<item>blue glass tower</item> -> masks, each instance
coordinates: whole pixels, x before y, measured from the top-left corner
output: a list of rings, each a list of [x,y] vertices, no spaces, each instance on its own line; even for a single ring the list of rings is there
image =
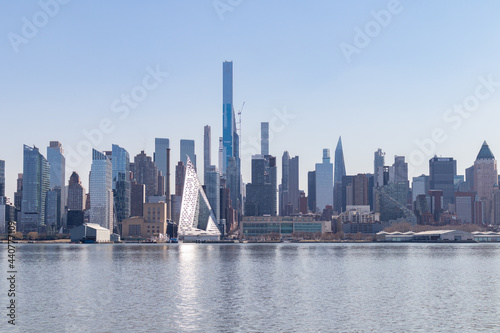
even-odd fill
[[[234,140],[233,136],[235,131],[235,119],[233,107],[233,62],[224,61],[223,64],[223,157],[222,174],[226,174],[227,170],[227,166],[230,158],[233,157],[233,146]]]
[[[131,188],[130,173],[130,160],[129,153],[123,148],[114,144],[112,146],[112,183],[114,202],[116,216],[118,223],[130,217]]]
[[[40,153],[38,148],[24,145],[23,179],[23,183],[21,219],[21,231],[25,232],[38,231],[38,227],[46,225],[45,209],[46,203],[46,195],[50,188],[50,165],[43,155]]]

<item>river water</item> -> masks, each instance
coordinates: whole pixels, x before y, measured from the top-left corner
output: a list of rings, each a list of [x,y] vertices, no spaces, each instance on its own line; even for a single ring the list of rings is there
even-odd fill
[[[313,244],[109,244],[103,245],[81,244],[16,244],[16,326],[7,325],[8,283],[5,277],[0,284],[1,306],[4,310],[0,324],[0,332],[297,332],[471,332],[500,331],[500,244],[381,244],[377,243]],[[3,276],[7,276],[7,246],[0,248]]]

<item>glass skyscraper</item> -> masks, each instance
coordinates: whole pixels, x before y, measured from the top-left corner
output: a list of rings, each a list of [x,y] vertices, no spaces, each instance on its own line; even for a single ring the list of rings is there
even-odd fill
[[[315,174],[316,180],[316,204],[318,213],[322,212],[325,208],[328,205],[333,207],[333,165],[330,161],[330,149],[323,149],[323,162],[316,164]]]
[[[65,213],[65,208],[67,199],[65,183],[65,167],[65,158],[63,154],[63,149],[61,143],[57,141],[51,141],[47,149],[47,160],[50,166],[50,189],[53,190],[59,189],[58,193],[57,204],[57,225],[62,225],[62,219]]]
[[[39,151],[37,147],[30,147],[24,144],[23,181],[22,203],[20,228],[22,232],[38,231],[39,226],[44,226],[46,222],[45,214],[46,210],[46,195],[50,188],[50,167],[48,162],[45,158]]]
[[[233,106],[233,63],[226,61],[223,64],[223,156],[223,164],[221,167],[222,174],[226,174],[229,160],[233,156],[234,150],[233,152],[234,139],[233,135],[236,130],[235,125],[235,120]]]
[[[261,122],[261,154],[265,156],[265,155],[269,155],[269,122]]]
[[[167,162],[167,151],[169,148],[169,138],[155,138],[155,146],[154,161],[157,168],[162,174],[165,178],[165,191],[167,194],[167,185],[169,186],[167,181],[168,173],[167,167],[168,169]]]
[[[0,197],[6,196],[5,195],[5,162],[4,160],[0,160]]]
[[[195,141],[193,140],[189,140],[181,139],[180,142],[180,162],[181,160],[186,167],[187,163],[187,158],[188,156],[196,170],[196,162],[195,145]]]
[[[204,183],[206,184],[207,180],[206,179],[206,174],[208,170],[208,169],[211,165],[211,127],[207,124],[204,128],[204,157],[203,155],[204,161]]]
[[[98,224],[103,227],[113,231],[114,226],[113,209],[113,194],[112,187],[113,185],[112,178],[113,169],[111,161],[102,153],[93,149],[91,170],[90,177],[90,203],[91,207],[90,212],[90,222]]]
[[[215,214],[217,223],[220,223],[220,174],[217,169],[215,165],[209,165],[205,172],[205,182],[206,194],[211,207]]]
[[[125,219],[130,217],[131,186],[130,173],[130,158],[128,152],[123,148],[114,144],[112,146],[112,185],[114,197],[114,203],[117,222],[121,222]]]

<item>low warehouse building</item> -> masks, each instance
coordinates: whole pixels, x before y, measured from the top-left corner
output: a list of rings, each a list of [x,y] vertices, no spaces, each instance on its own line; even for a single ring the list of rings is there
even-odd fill
[[[86,242],[91,243],[110,242],[110,230],[104,228],[97,224],[87,223],[74,228],[70,232],[71,238],[71,242]]]
[[[414,240],[417,241],[474,241],[474,236],[469,232],[458,230],[435,230],[431,231],[427,231],[416,233],[414,235]]]

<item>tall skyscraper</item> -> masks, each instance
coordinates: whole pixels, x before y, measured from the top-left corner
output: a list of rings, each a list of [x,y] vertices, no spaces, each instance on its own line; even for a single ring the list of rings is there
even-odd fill
[[[67,207],[70,212],[71,210],[78,211],[83,211],[85,208],[86,195],[85,189],[82,185],[79,176],[77,172],[73,172],[69,179]]]
[[[289,198],[293,208],[293,213],[298,213],[299,209],[299,200],[300,196],[299,183],[299,156],[295,156],[290,159],[289,166]]]
[[[129,153],[123,148],[114,144],[112,146],[112,185],[114,197],[114,202],[116,217],[118,223],[130,217],[131,187],[131,181],[130,160]]]
[[[494,185],[498,185],[498,177],[497,164],[496,160],[485,140],[478,154],[474,163],[474,190],[481,199],[492,199]]]
[[[309,171],[308,174],[308,191],[307,202],[308,208],[310,212],[316,212],[316,172],[314,171]]]
[[[165,179],[165,183],[164,188],[167,193],[167,180],[169,171],[167,164],[167,150],[170,149],[169,144],[169,138],[155,138],[155,146],[154,161],[157,168]]]
[[[267,215],[276,216],[276,182],[276,169],[275,156],[252,155],[252,182],[246,185],[246,189],[247,195],[245,205],[245,216],[260,216]]]
[[[204,180],[204,184],[208,183],[207,182],[206,176],[209,166],[211,166],[211,127],[207,124],[204,128]]]
[[[226,61],[223,64],[223,156],[222,174],[226,174],[229,160],[233,156],[234,137],[233,137],[235,130],[235,119],[233,107],[233,63]]]
[[[5,162],[4,160],[0,160],[0,198],[5,196]]]
[[[261,122],[261,154],[265,156],[265,155],[269,155],[269,122]]]
[[[488,224],[493,224],[496,222],[494,218],[494,212],[493,199],[494,189],[498,190],[498,179],[497,162],[486,141],[485,140],[480,150],[474,163],[474,190],[479,198],[483,201],[483,207],[484,211],[483,218],[483,223]]]
[[[5,162],[4,160],[0,160],[0,197],[6,196],[5,195]]]
[[[219,137],[219,145],[218,160],[219,172],[223,173],[221,171],[223,166],[224,155],[223,142],[222,137]]]
[[[318,213],[323,211],[327,205],[334,207],[333,206],[333,182],[334,178],[333,169],[333,165],[330,161],[330,149],[323,149],[323,163],[317,163],[315,171],[316,173],[316,204]]]
[[[141,153],[135,156],[134,159],[133,175],[135,180],[140,184],[144,184],[146,187],[146,199],[151,196],[164,195],[158,192],[158,178],[159,174],[156,166],[151,157],[146,155],[143,150]]]
[[[417,177],[413,177],[412,186],[412,201],[415,202],[417,198],[418,195],[427,195],[429,188],[430,184],[429,175],[425,175],[421,174],[423,175]]]
[[[297,156],[290,158],[289,152],[285,151],[282,157],[282,181],[280,187],[280,216],[287,216],[299,212],[299,157]]]
[[[113,208],[113,193],[112,188],[113,184],[112,180],[113,168],[111,162],[105,154],[94,149],[93,148],[92,157],[92,161],[89,186],[90,188],[90,222],[98,224],[103,227],[108,229],[112,232],[114,227]]]
[[[379,172],[381,172],[381,168],[383,168],[385,161],[385,153],[379,148],[374,154],[374,172],[375,186],[382,186],[385,184],[380,184],[378,183],[379,177]]]
[[[353,177],[352,186],[352,201],[353,205],[369,205],[369,179],[366,174],[359,174]]]
[[[187,158],[188,156],[196,170],[196,162],[195,145],[195,141],[193,140],[186,140],[182,139],[181,141],[180,139],[180,162],[181,160],[186,167],[187,163]]]
[[[57,222],[57,226],[62,224],[62,220],[65,214],[65,209],[67,197],[65,183],[66,179],[65,170],[65,158],[63,154],[63,150],[61,142],[56,141],[50,141],[49,145],[47,148],[47,160],[50,166],[50,188],[53,190],[59,187],[60,191],[56,192],[59,196],[56,201],[57,205],[57,214],[56,218]]]
[[[182,198],[183,192],[185,175],[185,171],[186,171],[184,163],[181,161],[179,161],[176,167],[175,172],[175,195],[181,198]]]
[[[220,224],[220,174],[217,169],[215,165],[209,165],[205,170],[205,183],[206,193],[209,203],[213,210],[216,217],[216,222]]]
[[[282,174],[281,183],[279,189],[280,199],[280,203],[279,216],[287,216],[291,214],[293,209],[291,206],[289,195],[289,169],[290,157],[288,151],[284,151],[282,158]],[[253,165],[253,158],[252,163]]]
[[[342,144],[341,137],[339,137],[339,138],[335,152],[335,169],[334,182],[342,182],[342,177],[346,175],[346,170],[345,166],[344,159]]]
[[[24,144],[23,181],[20,230],[24,232],[37,231],[39,227],[47,225],[45,216],[46,196],[50,188],[50,167],[48,162],[45,158],[39,151],[37,147],[30,147]]]
[[[335,152],[334,186],[333,203],[333,208],[335,212],[340,213],[342,210],[342,177],[346,175],[346,171],[345,166],[343,152],[341,137],[339,138]]]
[[[448,204],[453,204],[455,195],[454,194],[454,178],[456,175],[456,161],[452,158],[447,158],[439,157],[435,156],[429,160],[430,180],[430,190],[441,190],[443,193],[443,202],[442,206],[444,210],[448,210]]]

